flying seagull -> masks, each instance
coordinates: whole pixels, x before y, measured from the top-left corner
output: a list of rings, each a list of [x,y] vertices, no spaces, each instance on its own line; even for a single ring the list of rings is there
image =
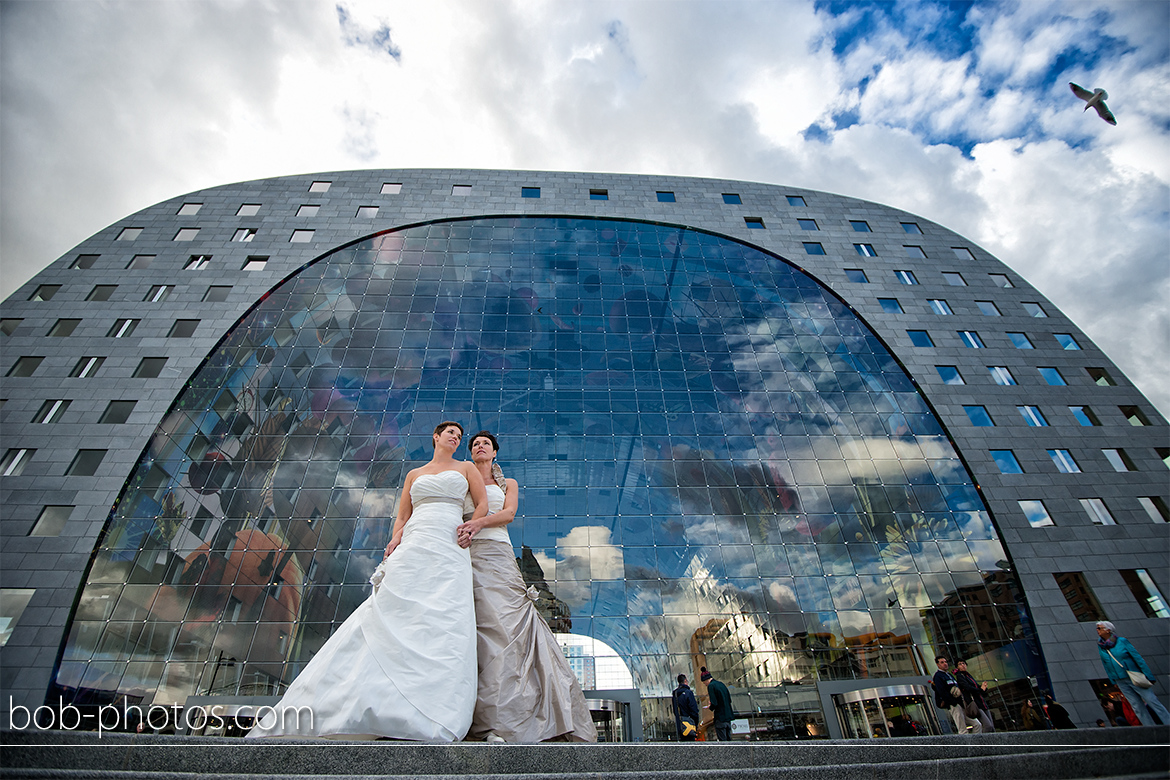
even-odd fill
[[[1104,89],[1098,88],[1091,92],[1070,81],[1069,86],[1075,95],[1086,102],[1085,110],[1092,106],[1103,120],[1112,125],[1117,125],[1115,117],[1109,110],[1104,101],[1108,99],[1108,94]]]

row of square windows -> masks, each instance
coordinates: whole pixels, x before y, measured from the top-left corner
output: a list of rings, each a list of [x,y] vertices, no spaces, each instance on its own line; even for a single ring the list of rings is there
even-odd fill
[[[936,365],[935,368],[944,384],[953,385],[965,385],[966,381],[957,367],[952,365]],[[1009,368],[1005,366],[987,366],[992,379],[995,384],[1005,386],[1018,385],[1017,381]],[[1100,386],[1116,386],[1116,382],[1106,369],[1097,367],[1085,367],[1086,372],[1093,383]],[[1065,386],[1069,384],[1057,367],[1038,367],[1037,369],[1041,376],[1049,386]],[[1140,424],[1149,424],[1148,420]]]
[[[856,283],[867,284],[871,282],[863,269],[846,268],[844,272],[848,281]],[[905,285],[919,285],[920,283],[914,272],[907,270],[897,270],[893,273],[898,282]],[[965,287],[969,284],[960,272],[941,272],[947,285]],[[1014,288],[1012,282],[1005,274],[991,273],[987,275],[993,286],[1001,288]],[[1040,308],[1038,304],[1024,304],[1028,309],[1030,316],[1042,317],[1047,316]],[[822,250],[813,254],[825,254]],[[925,257],[924,253],[919,257]]]
[[[1108,617],[1082,572],[1054,572],[1053,576],[1056,582],[1078,622],[1088,622],[1107,621]],[[1147,618],[1170,618],[1170,607],[1146,569],[1119,570],[1120,575],[1143,610]]]
[[[1025,471],[1012,449],[993,449],[989,451],[1001,474],[1023,474]],[[1069,449],[1049,449],[1045,450],[1059,473],[1078,474],[1083,471]],[[1102,453],[1116,472],[1123,473],[1137,470],[1130,456],[1122,449],[1101,449]],[[1166,448],[1154,448],[1165,464],[1168,453]],[[983,407],[973,407],[978,410]],[[986,414],[985,409],[981,414]]]
[[[200,212],[203,203],[185,202],[180,207],[177,216],[194,216]],[[598,201],[610,200],[609,188],[588,188],[588,199]],[[259,213],[262,204],[245,203],[236,211],[236,216],[254,216]],[[521,186],[520,198],[539,199],[543,193],[540,186]],[[452,184],[450,195],[456,196],[471,196],[475,186],[466,184]],[[382,183],[380,190],[381,195],[397,195],[402,193],[403,183]],[[330,190],[332,181],[313,181],[308,189],[309,193],[322,194]],[[739,193],[721,193],[722,202],[727,205],[743,205],[743,199]],[[796,195],[785,195],[788,206],[803,208],[808,206],[805,197]],[[656,202],[677,202],[675,191],[655,191]],[[320,205],[305,204],[298,208],[297,216],[315,216]],[[901,222],[904,232],[911,234],[923,234],[920,226],[913,222]],[[851,220],[850,225],[858,232],[872,232],[867,222],[860,220]],[[366,206],[359,209],[357,217],[376,216],[377,206]],[[370,210],[374,213],[362,213],[362,209]]]
[[[968,348],[981,349],[987,347],[977,331],[965,330],[955,331],[963,345]],[[918,347],[935,347],[934,341],[926,330],[906,330],[907,334],[913,346]],[[1008,338],[1017,349],[1034,349],[1034,346],[1025,333],[1017,332],[1007,332]],[[1081,348],[1072,335],[1065,333],[1054,333],[1053,336],[1060,347],[1065,350],[1080,350]],[[1064,384],[1062,381],[1056,384]]]
[[[955,314],[954,309],[946,299],[927,299],[927,309],[932,313],[943,316],[951,316]],[[884,312],[892,314],[904,314],[905,310],[898,298],[876,298],[877,302]],[[998,317],[1003,315],[1001,310],[993,301],[981,300],[975,300],[975,304],[980,313],[984,316]],[[1036,318],[1048,318],[1047,313],[1038,302],[1021,302],[1021,306],[1027,315]],[[1022,348],[1031,348],[1026,345]]]

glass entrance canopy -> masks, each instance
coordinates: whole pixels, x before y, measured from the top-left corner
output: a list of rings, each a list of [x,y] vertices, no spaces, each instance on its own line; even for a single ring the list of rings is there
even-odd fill
[[[553,630],[593,638],[617,652],[644,698],[647,736],[674,734],[667,701],[678,672],[697,680],[700,665],[735,689],[737,707],[770,712],[819,681],[924,676],[938,653],[985,662],[983,680],[1037,673],[1020,590],[982,499],[934,414],[883,342],[830,290],[783,259],[722,236],[658,224],[569,218],[481,218],[421,225],[376,236],[328,253],[273,288],[232,328],[179,394],[127,482],[94,555],[56,671],[53,702],[169,704],[193,695],[278,694],[369,592],[367,579],[383,553],[405,472],[430,458],[433,425],[448,418],[499,435],[501,466],[522,485],[519,514],[510,531],[521,568]]]

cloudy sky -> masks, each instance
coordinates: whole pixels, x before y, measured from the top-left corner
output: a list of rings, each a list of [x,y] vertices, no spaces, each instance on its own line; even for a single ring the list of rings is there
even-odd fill
[[[534,168],[729,177],[833,191],[906,209],[972,238],[1027,278],[1095,340],[1164,412],[1170,410],[1170,2],[919,2],[606,2],[470,0],[294,2],[81,2],[0,0],[0,297],[6,297],[41,268],[93,233],[131,212],[195,189],[253,178],[351,168],[412,167]],[[1107,126],[1070,93],[1068,82],[1108,89],[1118,126]]]

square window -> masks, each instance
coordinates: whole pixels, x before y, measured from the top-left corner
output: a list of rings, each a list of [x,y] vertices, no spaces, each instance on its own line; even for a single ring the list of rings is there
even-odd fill
[[[750,229],[766,229],[762,218],[756,217],[744,217],[746,227]]]
[[[173,285],[153,285],[143,301],[150,302],[160,302],[167,299],[173,289]]]
[[[978,333],[974,331],[958,331],[958,334],[965,347],[981,349],[985,347]]]
[[[1013,286],[1010,280],[1005,274],[988,274],[994,286],[1005,288],[1012,288]]]
[[[1136,471],[1137,469],[1130,457],[1126,453],[1124,449],[1102,449],[1103,454],[1115,471],[1120,473]]]
[[[923,232],[917,223],[909,222],[901,222],[901,226],[906,234],[912,234],[921,235]]]
[[[978,405],[963,406],[963,407],[973,426],[980,427],[994,427],[995,424],[984,406]]]
[[[963,260],[974,260],[975,258],[969,248],[963,247],[952,247],[952,250],[956,257]]]
[[[1052,526],[1056,525],[1048,512],[1042,500],[1019,500],[1018,503],[1022,511],[1028,520],[1031,527],[1036,528]]]
[[[1118,407],[1122,414],[1132,426],[1138,427],[1147,426],[1151,424],[1147,416],[1143,413],[1139,407],[1135,406],[1120,406]]]
[[[1103,501],[1099,498],[1088,498],[1086,499],[1079,499],[1080,504],[1094,524],[1107,526],[1116,525],[1116,522]]]
[[[80,319],[66,318],[62,318],[57,320],[53,327],[48,331],[47,336],[52,337],[67,337],[72,334],[81,321]]]
[[[995,384],[1004,386],[1017,385],[1016,381],[1008,368],[1003,366],[987,366]]]
[[[1075,616],[1078,622],[1087,622],[1091,623],[1108,619],[1098,600],[1082,574],[1078,572],[1064,572],[1052,574]]]
[[[291,243],[305,243],[313,241],[315,230],[300,229],[293,231],[289,239]]]
[[[656,196],[658,202],[667,202],[671,203],[676,202],[676,200],[674,192],[668,191],[657,191]]]
[[[198,214],[203,204],[201,203],[184,203],[177,212],[177,215],[182,216],[193,216]]]
[[[93,267],[100,255],[90,254],[85,254],[83,255],[79,255],[70,266],[71,269],[88,269]]]
[[[208,267],[212,257],[211,255],[191,255],[184,266],[184,270],[204,270]]]
[[[243,266],[241,270],[250,271],[257,271],[264,270],[268,261],[268,257],[249,256]]]
[[[51,300],[60,289],[62,285],[40,285],[33,293],[28,300],[31,301],[43,302]]]
[[[1069,410],[1081,426],[1086,427],[1099,426],[1100,422],[1089,406],[1068,406]]]
[[[206,302],[222,302],[227,300],[232,287],[230,286],[210,286],[207,290],[202,300]]]
[[[733,205],[738,205],[742,203],[740,195],[735,193],[723,193],[722,197],[724,204]]]
[[[35,424],[50,424],[58,422],[70,405],[71,401],[62,399],[51,399],[45,401],[31,421]]]
[[[313,181],[309,188],[309,192],[314,193],[323,193],[328,192],[331,186],[331,181]]]
[[[817,242],[803,242],[803,246],[807,255],[825,255],[826,253],[822,244]]]
[[[8,450],[0,461],[0,476],[20,476],[36,451],[35,449],[23,448],[14,448]]]
[[[799,227],[804,231],[819,231],[819,227],[814,219],[802,219],[797,220]]]
[[[116,239],[120,241],[131,241],[135,240],[139,237],[143,230],[141,227],[126,227],[120,231]]]
[[[96,375],[98,371],[104,363],[105,357],[87,356],[81,358],[74,366],[69,375],[70,377],[79,378],[90,378]]]
[[[1033,317],[1042,318],[1047,317],[1047,314],[1039,304],[1034,302],[1024,302],[1022,305],[1028,315]]]
[[[976,301],[976,304],[982,314],[986,316],[1001,316],[1001,313],[994,303],[990,301]]]
[[[883,310],[888,313],[897,314],[903,313],[903,310],[898,300],[891,298],[879,298],[878,302]]]
[[[160,374],[167,361],[167,357],[146,357],[142,358],[132,375],[133,378],[157,378]]]
[[[1170,507],[1168,507],[1166,500],[1159,496],[1151,496],[1147,497],[1139,497],[1138,500],[1141,505],[1153,522],[1170,522]]]
[[[65,476],[94,476],[108,450],[102,449],[81,449],[72,461],[66,471]]]
[[[1063,386],[1067,384],[1058,370],[1054,367],[1042,367],[1037,369],[1049,386]]]
[[[178,230],[173,239],[173,241],[192,241],[197,237],[200,229],[196,228],[185,227]]]
[[[298,217],[314,217],[318,214],[320,207],[319,205],[313,205],[308,204],[299,206],[296,215]]]
[[[913,272],[905,270],[899,270],[894,272],[896,277],[902,284],[911,285],[917,285],[918,282]]]
[[[1170,618],[1170,608],[1146,569],[1134,569],[1132,570],[1120,570],[1121,576],[1142,608],[1148,618]]]
[[[396,195],[401,193],[402,187],[402,183],[383,183],[380,192],[384,195]]]
[[[253,240],[257,234],[257,228],[239,228],[234,233],[231,241],[236,242],[249,242]]]
[[[589,200],[609,200],[608,189],[595,189],[589,189]]]
[[[12,335],[23,320],[23,318],[4,318],[0,320],[0,332],[5,336]]]
[[[904,248],[906,256],[913,258],[926,258],[927,256],[922,247],[914,245],[905,245]]]
[[[868,283],[869,281],[863,269],[844,269],[844,272],[848,281],[856,283]]]
[[[863,232],[865,233],[872,232],[870,227],[866,221],[858,220],[850,220],[849,223],[855,232]]]
[[[806,207],[807,205],[805,199],[801,196],[796,196],[788,195],[786,198],[789,206],[798,207]]]
[[[876,251],[872,245],[868,244],[854,244],[855,251],[860,255],[873,257],[877,255]]]
[[[1080,350],[1081,348],[1071,334],[1056,333],[1054,336],[1057,341],[1064,350]]]
[[[936,370],[945,384],[952,385],[963,385],[965,382],[956,366],[936,366]]]
[[[113,325],[107,332],[106,336],[112,338],[124,338],[132,335],[140,320],[123,318],[115,321]]]
[[[35,589],[27,588],[2,588],[0,592],[0,647],[4,646],[12,635],[13,631],[26,607],[35,593]]]
[[[929,299],[928,303],[933,312],[940,315],[953,315],[953,311],[945,299]]]
[[[913,346],[920,347],[934,347],[933,343],[926,330],[907,330],[907,333]]]
[[[111,401],[108,405],[98,421],[101,424],[122,424],[127,421],[136,404],[136,401]]]
[[[1034,348],[1027,336],[1023,333],[1013,332],[1009,332],[1007,335],[1014,346],[1018,349],[1032,349]]]
[[[456,196],[469,196],[472,191],[472,185],[458,184],[452,186],[451,195]]]
[[[1085,369],[1089,375],[1091,380],[1096,384],[1100,386],[1116,386],[1116,382],[1111,376],[1106,369],[1089,367]]]
[[[1012,450],[991,450],[990,453],[1001,474],[1020,474],[1024,472]]]
[[[1048,427],[1048,423],[1038,407],[1027,405],[1016,406],[1018,410],[1027,424],[1032,427]]]
[[[188,338],[193,336],[199,323],[198,319],[180,319],[175,321],[168,333],[168,338]]]
[[[1154,449],[1157,455],[1168,469],[1170,469],[1170,447],[1155,447]]]
[[[943,272],[944,280],[951,286],[967,286],[965,280],[961,274],[956,272]]]
[[[42,509],[28,535],[33,536],[53,537],[59,536],[70,516],[74,506],[70,505],[46,505]]]
[[[376,206],[360,206],[355,214],[355,218],[362,219],[372,219],[377,217],[380,208]]]
[[[1062,473],[1082,473],[1079,467],[1069,450],[1063,449],[1049,449],[1047,451],[1058,471]]]
[[[126,267],[129,270],[141,270],[149,267],[156,255],[135,255]]]
[[[261,204],[250,204],[246,203],[241,205],[237,211],[235,216],[253,216],[257,215],[261,207]]]

